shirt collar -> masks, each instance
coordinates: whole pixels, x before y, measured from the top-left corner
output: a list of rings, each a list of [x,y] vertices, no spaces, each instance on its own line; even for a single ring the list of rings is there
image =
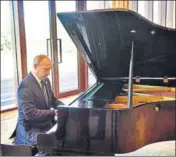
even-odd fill
[[[35,72],[32,72],[33,75],[39,84],[41,85],[41,79],[37,76],[33,73]]]

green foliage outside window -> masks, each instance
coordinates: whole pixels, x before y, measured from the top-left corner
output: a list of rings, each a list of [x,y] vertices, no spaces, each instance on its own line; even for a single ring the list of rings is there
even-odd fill
[[[10,50],[12,45],[11,42],[7,36],[2,35],[1,38],[1,51],[3,51]]]

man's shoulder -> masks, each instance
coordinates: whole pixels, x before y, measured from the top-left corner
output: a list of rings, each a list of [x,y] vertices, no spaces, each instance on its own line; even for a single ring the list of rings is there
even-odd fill
[[[31,74],[30,73],[20,82],[19,87],[24,86],[24,87],[30,85],[31,83],[31,75],[30,77]]]

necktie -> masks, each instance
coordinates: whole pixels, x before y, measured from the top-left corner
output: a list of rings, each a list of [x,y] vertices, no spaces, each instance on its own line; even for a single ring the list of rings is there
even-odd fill
[[[42,80],[41,81],[41,86],[43,94],[44,95],[45,101],[48,107],[48,96],[46,90],[45,82]]]

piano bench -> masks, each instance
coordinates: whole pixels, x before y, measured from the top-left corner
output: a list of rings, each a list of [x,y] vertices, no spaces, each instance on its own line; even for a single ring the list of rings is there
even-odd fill
[[[0,156],[34,156],[38,151],[37,147],[36,146],[26,145],[21,145],[5,144],[0,144]]]

